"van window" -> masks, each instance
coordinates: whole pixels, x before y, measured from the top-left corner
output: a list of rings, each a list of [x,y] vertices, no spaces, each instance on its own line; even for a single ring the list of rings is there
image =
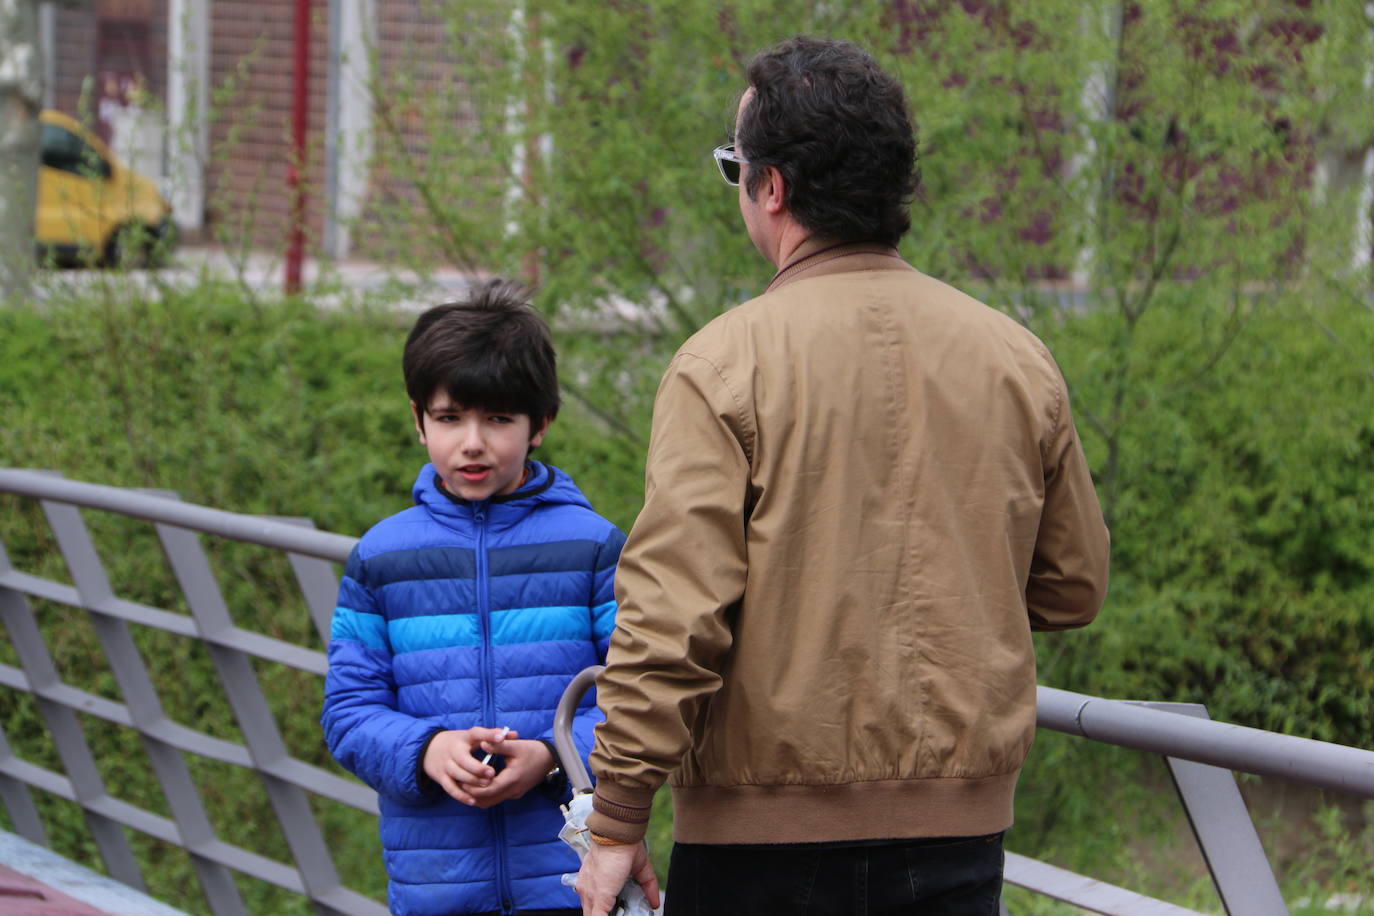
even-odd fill
[[[109,178],[111,171],[108,162],[92,147],[75,134],[57,125],[44,124],[42,128],[41,145],[41,162],[45,166],[87,177]]]

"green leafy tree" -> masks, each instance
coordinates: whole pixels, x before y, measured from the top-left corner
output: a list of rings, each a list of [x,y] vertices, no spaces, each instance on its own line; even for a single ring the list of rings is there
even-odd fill
[[[743,234],[733,192],[716,179],[707,152],[728,134],[750,54],[798,31],[853,39],[872,49],[906,83],[921,134],[923,182],[903,251],[919,268],[969,290],[1028,324],[1059,354],[1114,538],[1114,593],[1100,628],[1046,642],[1042,663],[1047,681],[1111,694],[1195,698],[1252,723],[1350,739],[1373,694],[1354,669],[1319,661],[1370,630],[1369,563],[1347,545],[1373,540],[1361,474],[1368,469],[1369,387],[1367,276],[1356,264],[1359,188],[1327,165],[1362,155],[1370,145],[1368,59],[1374,32],[1365,4],[1243,3],[896,0],[882,5],[754,2],[434,3],[456,78],[440,92],[407,71],[378,72],[375,87],[388,137],[381,168],[411,180],[426,218],[378,204],[370,218],[408,232],[401,254],[527,277],[560,327],[593,329],[566,384],[594,439],[625,468],[640,461],[655,382],[672,349],[709,318],[760,290],[770,271]],[[1286,412],[1273,386],[1312,373]],[[1120,645],[1109,669],[1100,664],[1105,646]]]

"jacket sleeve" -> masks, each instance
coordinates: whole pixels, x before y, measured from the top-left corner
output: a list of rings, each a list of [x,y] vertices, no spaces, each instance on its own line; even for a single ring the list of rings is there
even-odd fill
[[[431,724],[398,711],[390,645],[385,619],[372,592],[366,585],[362,562],[355,547],[346,567],[332,621],[321,723],[330,752],[344,766],[380,794],[401,803],[414,804],[430,799],[439,788],[420,776],[420,755],[437,729]]]
[[[617,564],[626,540],[624,534],[617,528],[613,527],[608,537],[601,545],[597,553],[593,573],[593,595],[591,601],[592,630],[598,661],[605,663],[611,636],[616,623],[617,607],[614,586]]]
[[[592,570],[592,591],[588,608],[591,619],[591,630],[598,663],[605,664],[610,638],[615,625],[617,606],[614,593],[614,581],[617,563],[626,538],[618,528],[612,526],[608,535],[598,548]],[[584,766],[590,774],[589,757],[593,742],[593,730],[604,718],[594,702],[595,689],[573,716],[572,736]],[[538,737],[542,740],[552,741],[553,731],[551,727],[547,732]],[[558,764],[566,769],[565,761]]]
[[[1105,600],[1107,590],[1110,540],[1080,441],[1075,428],[1061,377],[1059,381],[1062,403],[1057,423],[1046,449],[1044,467],[1045,481],[1044,502],[1025,595],[1032,630],[1060,630],[1084,626],[1094,619]]]
[[[646,467],[645,503],[621,555],[615,585],[619,608],[605,672],[598,681],[598,702],[607,719],[597,730],[591,762],[597,785],[589,827],[601,835],[632,843],[644,835],[653,795],[679,763],[690,744],[689,725],[722,682],[717,670],[733,639],[726,615],[740,603],[746,581],[745,510],[753,439],[747,411],[709,361],[683,351],[671,363],[658,390]]]

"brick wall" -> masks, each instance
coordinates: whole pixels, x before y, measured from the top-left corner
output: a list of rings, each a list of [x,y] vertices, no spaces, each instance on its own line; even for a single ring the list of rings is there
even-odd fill
[[[295,3],[290,0],[214,0],[211,4],[209,81],[214,119],[209,133],[210,160],[207,164],[207,234],[220,241],[239,245],[246,237],[257,247],[285,251],[293,198],[288,187],[288,166],[293,161],[292,133]],[[310,34],[308,130],[305,167],[300,174],[307,190],[307,251],[315,251],[321,233],[328,48],[327,5],[315,0]]]
[[[291,199],[286,176],[291,159],[295,0],[211,0],[209,74],[211,121],[206,177],[205,239],[284,251],[288,240]],[[96,124],[101,71],[136,69],[156,105],[166,105],[168,0],[98,0],[90,4],[58,5],[55,26],[55,107]],[[433,3],[410,0],[377,0],[376,49],[384,84],[403,70],[423,84],[458,93],[445,29]],[[328,37],[326,0],[312,0],[307,156],[302,175],[307,191],[307,253],[318,253],[323,227]],[[425,218],[411,183],[380,163],[373,167],[362,228],[352,234],[354,251],[383,257],[416,244],[416,238],[402,238],[406,225],[420,226]],[[397,108],[391,111],[407,154],[422,161],[429,150],[417,111]],[[395,219],[396,206],[417,214],[413,221]],[[382,124],[375,121],[377,148],[384,143]],[[382,209],[387,210],[386,231],[379,231]]]
[[[384,260],[427,246],[420,228],[429,221],[413,184],[403,177],[403,170],[389,165],[398,142],[415,161],[423,162],[430,149],[419,112],[408,106],[387,104],[384,115],[374,116],[378,156],[374,157],[369,195],[361,219],[361,231],[354,233],[353,247],[358,254]],[[379,0],[376,39],[376,56],[383,97],[389,104],[396,98],[385,89],[398,79],[413,78],[417,84],[460,94],[453,71],[450,45],[443,21],[432,4]],[[413,220],[397,219],[399,213],[415,213]],[[461,98],[450,96],[460,107]]]

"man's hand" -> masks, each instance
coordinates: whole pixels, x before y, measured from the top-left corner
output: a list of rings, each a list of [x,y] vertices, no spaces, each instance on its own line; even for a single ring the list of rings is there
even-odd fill
[[[478,800],[471,792],[490,786],[496,775],[496,770],[473,755],[474,748],[480,747],[489,752],[498,745],[502,730],[492,728],[475,727],[463,730],[440,731],[428,745],[422,765],[423,771],[452,797],[467,805],[478,805]],[[507,740],[518,737],[517,733],[509,732]]]
[[[553,767],[553,758],[548,748],[543,742],[535,740],[514,740],[509,736],[503,741],[481,741],[481,747],[486,751],[502,755],[505,761],[504,768],[485,787],[471,787],[468,792],[477,807],[488,808],[508,799],[521,797],[528,791],[542,782]]]
[[[576,890],[582,902],[584,916],[608,916],[627,879],[632,876],[642,888],[651,907],[656,909],[660,904],[658,881],[643,842],[631,845],[613,846],[593,845],[582,862],[576,883]]]

